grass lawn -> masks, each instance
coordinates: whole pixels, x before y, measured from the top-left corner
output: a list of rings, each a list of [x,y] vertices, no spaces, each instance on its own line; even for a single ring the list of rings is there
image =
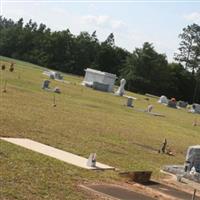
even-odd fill
[[[11,137],[25,137],[67,151],[86,157],[92,152],[97,152],[97,161],[113,166],[122,170],[152,170],[156,179],[162,175],[158,172],[162,166],[166,164],[183,164],[187,147],[191,145],[200,144],[200,126],[192,127],[192,123],[196,117],[200,124],[200,115],[188,113],[184,110],[177,110],[158,104],[155,99],[151,98],[149,102],[154,106],[153,112],[163,113],[166,117],[157,117],[125,107],[124,104],[126,100],[124,97],[117,97],[111,94],[97,91],[81,86],[82,77],[67,75],[63,78],[71,83],[63,83],[52,80],[50,86],[52,87],[59,86],[62,92],[61,94],[56,94],[56,107],[52,107],[53,101],[53,93],[41,90],[41,85],[46,76],[42,74],[43,68],[32,64],[15,60],[15,71],[12,73],[8,71],[9,62],[13,59],[0,57],[0,64],[6,64],[6,71],[0,70],[0,89],[3,89],[5,80],[7,80],[7,93],[0,92],[0,136]],[[117,172],[111,171],[100,172],[87,170],[76,167],[57,160],[0,140],[0,197],[4,200],[21,199],[35,200],[44,199],[90,199],[76,187],[78,183],[86,181],[105,181],[109,182],[120,179]],[[140,145],[148,146],[158,149],[164,138],[167,138],[170,148],[175,152],[176,156],[172,157],[155,153]],[[138,98],[134,103],[136,108],[145,110],[148,104],[144,96],[132,93],[127,93]]]

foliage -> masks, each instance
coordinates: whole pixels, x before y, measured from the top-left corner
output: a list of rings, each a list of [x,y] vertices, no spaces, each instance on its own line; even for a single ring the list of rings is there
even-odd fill
[[[192,97],[194,90],[195,84],[195,80],[191,72],[187,71],[181,64],[173,63],[168,64],[165,55],[157,53],[152,45],[153,44],[145,43],[142,48],[136,48],[134,52],[128,57],[126,61],[125,66],[122,70],[122,75],[127,81],[127,89],[133,91],[145,93],[150,93],[155,94],[160,96],[160,95],[164,94],[169,97],[173,97],[187,101],[192,102]]]
[[[179,61],[185,63],[185,67],[191,69],[193,73],[197,72],[200,68],[200,26],[196,24],[192,24],[183,29],[183,34],[182,32],[179,36],[181,39],[179,50],[179,54],[175,54],[175,58]]]
[[[193,102],[199,102],[200,96],[200,75],[199,77],[200,70],[200,26],[196,24],[192,24],[183,29],[183,34],[182,32],[179,36],[181,39],[179,50],[179,54],[176,54],[175,57],[178,61],[185,64],[185,68],[191,70],[193,75],[194,75],[195,83],[194,87]]]
[[[161,90],[162,91],[165,92],[168,86],[167,67],[167,61],[165,57],[165,55],[159,54],[155,51],[152,45],[146,42],[141,49],[137,48],[135,50],[130,57],[127,58],[126,66],[122,71],[123,76],[127,81],[128,82],[127,86],[129,90],[133,90],[144,93],[148,93],[159,94]],[[159,76],[156,75],[159,74]]]
[[[101,42],[98,40],[96,30],[91,35],[87,32],[82,32],[76,36],[71,33],[69,29],[58,31],[52,31],[43,24],[37,24],[31,20],[24,25],[23,19],[19,19],[17,22],[4,18],[0,16],[0,54],[5,56],[19,59],[41,65],[55,70],[78,75],[84,75],[84,69],[91,68],[116,74],[119,78],[123,78],[127,79],[127,90],[143,93],[151,93],[156,95],[160,95],[164,94],[170,97],[172,96],[183,100],[199,102],[200,90],[199,76],[196,75],[199,69],[199,54],[200,50],[199,33],[199,25],[188,26],[181,35],[182,41],[180,49],[180,55],[176,57],[181,62],[188,62],[186,70],[177,64],[168,64],[166,56],[157,52],[154,48],[152,44],[145,42],[142,48],[137,48],[131,53],[115,45],[114,33],[109,34],[105,41]],[[191,77],[191,73],[188,69],[195,71],[195,77]],[[187,58],[187,48],[191,49]],[[195,94],[193,99],[192,91]],[[181,86],[187,86],[187,89]],[[192,47],[190,44],[192,41]]]

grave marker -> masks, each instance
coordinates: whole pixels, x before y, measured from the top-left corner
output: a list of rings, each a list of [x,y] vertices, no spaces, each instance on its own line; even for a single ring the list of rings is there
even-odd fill
[[[50,81],[48,80],[44,80],[42,85],[42,89],[49,89],[49,87]]]
[[[123,96],[125,92],[124,88],[126,83],[126,80],[125,79],[121,79],[119,88],[118,89],[115,93],[115,94],[119,96]]]
[[[128,97],[127,100],[127,106],[129,107],[133,107],[133,98],[132,97]]]
[[[96,167],[96,153],[91,153],[89,157],[87,162],[87,166],[92,167]]]

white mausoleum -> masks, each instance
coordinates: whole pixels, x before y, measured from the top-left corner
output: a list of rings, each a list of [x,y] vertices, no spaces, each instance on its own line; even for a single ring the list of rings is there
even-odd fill
[[[113,91],[113,87],[117,76],[114,74],[109,73],[96,70],[88,68],[85,71],[85,75],[84,79],[82,83],[83,85],[88,86],[95,88],[95,87],[99,89],[104,91],[111,92]]]

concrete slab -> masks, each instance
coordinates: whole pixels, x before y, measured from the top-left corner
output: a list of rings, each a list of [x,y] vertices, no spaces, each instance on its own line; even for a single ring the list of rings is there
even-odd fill
[[[132,96],[124,95],[123,96],[123,97],[130,98],[134,99],[132,100],[137,100],[137,98]]]
[[[162,117],[165,117],[165,115],[159,113],[151,112],[147,112],[147,110],[140,109],[136,109],[134,108],[135,111],[142,112],[146,113],[150,115]]]
[[[96,167],[91,167],[87,166],[87,159],[83,157],[67,152],[58,149],[41,143],[29,139],[23,138],[7,138],[1,137],[0,139],[20,146],[39,153],[52,157],[65,162],[82,168],[94,170],[112,170],[116,168],[97,162],[96,164]]]
[[[95,185],[91,185],[85,186],[85,189],[91,190],[90,191],[95,193],[96,192],[104,196],[104,195],[110,199],[120,200],[154,200],[154,198],[150,197],[145,195],[123,187],[115,185],[102,184],[99,184]]]

